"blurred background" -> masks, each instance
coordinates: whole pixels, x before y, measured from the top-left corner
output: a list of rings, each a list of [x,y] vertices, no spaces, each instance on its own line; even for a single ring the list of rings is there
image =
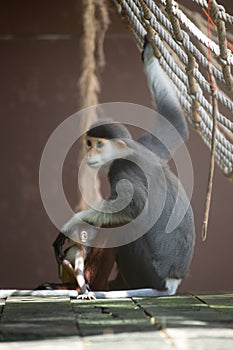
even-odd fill
[[[1,89],[0,93],[1,119],[1,195],[0,199],[1,221],[0,288],[16,288],[31,289],[44,282],[58,282],[57,267],[53,251],[52,244],[58,234],[57,230],[50,221],[43,207],[39,191],[39,166],[42,153],[48,138],[60,123],[79,109],[78,89],[77,84],[80,74],[80,61],[81,57],[80,42],[82,31],[81,21],[82,17],[81,1],[75,0],[10,1],[2,0],[0,6],[0,65]],[[233,289],[233,184],[216,168],[207,240],[203,243],[200,238],[207,184],[210,154],[197,134],[191,130],[188,148],[192,159],[195,179],[192,203],[195,216],[197,238],[195,252],[189,276],[183,283],[179,291],[228,291]],[[102,91],[99,98],[99,102],[130,102],[152,107],[151,98],[145,81],[140,55],[129,33],[116,13],[110,11],[111,24],[106,36],[105,44],[106,66],[101,76]],[[76,194],[77,148],[70,151],[65,163],[64,184],[70,203],[74,208],[79,199]],[[233,14],[233,3],[226,0],[221,2],[229,13]],[[192,1],[182,1],[192,9],[197,9]]]

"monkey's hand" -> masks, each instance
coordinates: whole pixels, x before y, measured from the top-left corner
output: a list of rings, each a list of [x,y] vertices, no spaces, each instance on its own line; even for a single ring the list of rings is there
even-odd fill
[[[53,244],[55,255],[58,265],[62,263],[63,260],[65,255],[64,254],[62,248],[67,238],[62,232],[60,232]]]
[[[77,299],[82,300],[96,300],[96,297],[95,296],[91,294],[92,293],[88,291],[82,294],[78,295]]]
[[[77,299],[86,300],[94,300],[96,299],[94,295],[92,294],[94,293],[90,291],[89,287],[85,282],[84,283],[82,282],[82,278],[80,279],[79,280],[79,284],[81,288],[81,292],[78,296]],[[78,277],[83,277],[83,280],[85,281],[84,278],[84,276],[80,276]]]

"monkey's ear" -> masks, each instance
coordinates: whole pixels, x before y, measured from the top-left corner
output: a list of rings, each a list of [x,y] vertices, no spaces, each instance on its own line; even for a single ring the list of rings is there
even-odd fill
[[[120,139],[119,139],[115,140],[115,142],[116,146],[120,149],[123,149],[127,148],[127,144],[122,140]]]

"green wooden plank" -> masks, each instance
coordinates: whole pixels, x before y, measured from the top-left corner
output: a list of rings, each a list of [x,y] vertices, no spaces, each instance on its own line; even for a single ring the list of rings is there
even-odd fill
[[[202,302],[198,299],[192,296],[176,296],[172,297],[154,298],[138,300],[138,303],[145,309],[155,317],[155,318],[162,326],[166,328],[173,327],[193,328],[197,327],[210,328],[208,327],[217,328],[231,328],[233,325],[233,315],[232,311],[228,313],[216,313],[216,311],[209,307],[208,304]]]
[[[2,318],[0,328],[0,341],[7,341],[40,339],[44,339],[53,337],[78,335],[74,314],[73,314],[69,298],[61,297],[52,297],[48,298],[40,297],[11,297],[7,299]]]
[[[232,350],[233,338],[233,331],[230,329],[216,329],[201,327],[196,327],[192,328],[185,328],[187,329],[179,328],[168,328],[167,331],[168,334],[172,339],[176,349],[183,350],[181,349],[188,350]]]
[[[129,333],[124,331],[123,333],[113,334],[98,336],[85,337],[85,350],[101,350],[105,349],[118,350],[153,350],[173,350],[176,348],[160,336],[162,335],[158,332],[133,332]],[[182,348],[178,349],[182,350]]]
[[[134,331],[153,331],[154,329],[150,322],[132,302],[131,300],[98,300],[86,302],[78,301],[72,301],[73,308],[76,315],[76,320],[79,328],[83,336],[100,334],[125,332]]]
[[[101,334],[101,335],[106,334],[128,332],[154,332],[158,329],[155,324],[152,324],[149,317],[144,314],[141,309],[130,300],[108,300],[98,300],[85,302],[74,300],[72,303],[76,317],[77,323],[83,336],[87,336]],[[160,342],[163,342],[162,337]]]
[[[42,340],[29,341],[31,340],[26,341],[8,342],[0,343],[0,350],[8,350],[12,349],[17,350],[85,350],[85,348],[82,339],[81,341],[79,336],[76,336],[72,337],[66,337]]]
[[[51,339],[32,341],[8,342],[4,343],[0,343],[0,350],[7,350],[11,349],[18,350],[101,350],[105,349],[118,350],[122,349],[127,350],[143,350],[141,349],[150,350],[174,350],[165,342],[161,343],[161,339],[160,335],[156,332],[153,333],[149,332],[137,333],[133,333],[111,334],[107,335],[86,337],[83,340],[78,337],[66,337],[55,339]]]

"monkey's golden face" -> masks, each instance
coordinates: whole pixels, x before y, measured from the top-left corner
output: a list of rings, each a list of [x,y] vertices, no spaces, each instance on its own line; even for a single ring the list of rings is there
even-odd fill
[[[110,140],[102,138],[96,138],[87,136],[85,139],[85,148],[87,153],[86,156],[86,161],[88,165],[92,167],[97,168],[110,165],[113,160],[117,158],[121,158],[123,153],[123,149],[126,148],[126,144],[121,140]]]

